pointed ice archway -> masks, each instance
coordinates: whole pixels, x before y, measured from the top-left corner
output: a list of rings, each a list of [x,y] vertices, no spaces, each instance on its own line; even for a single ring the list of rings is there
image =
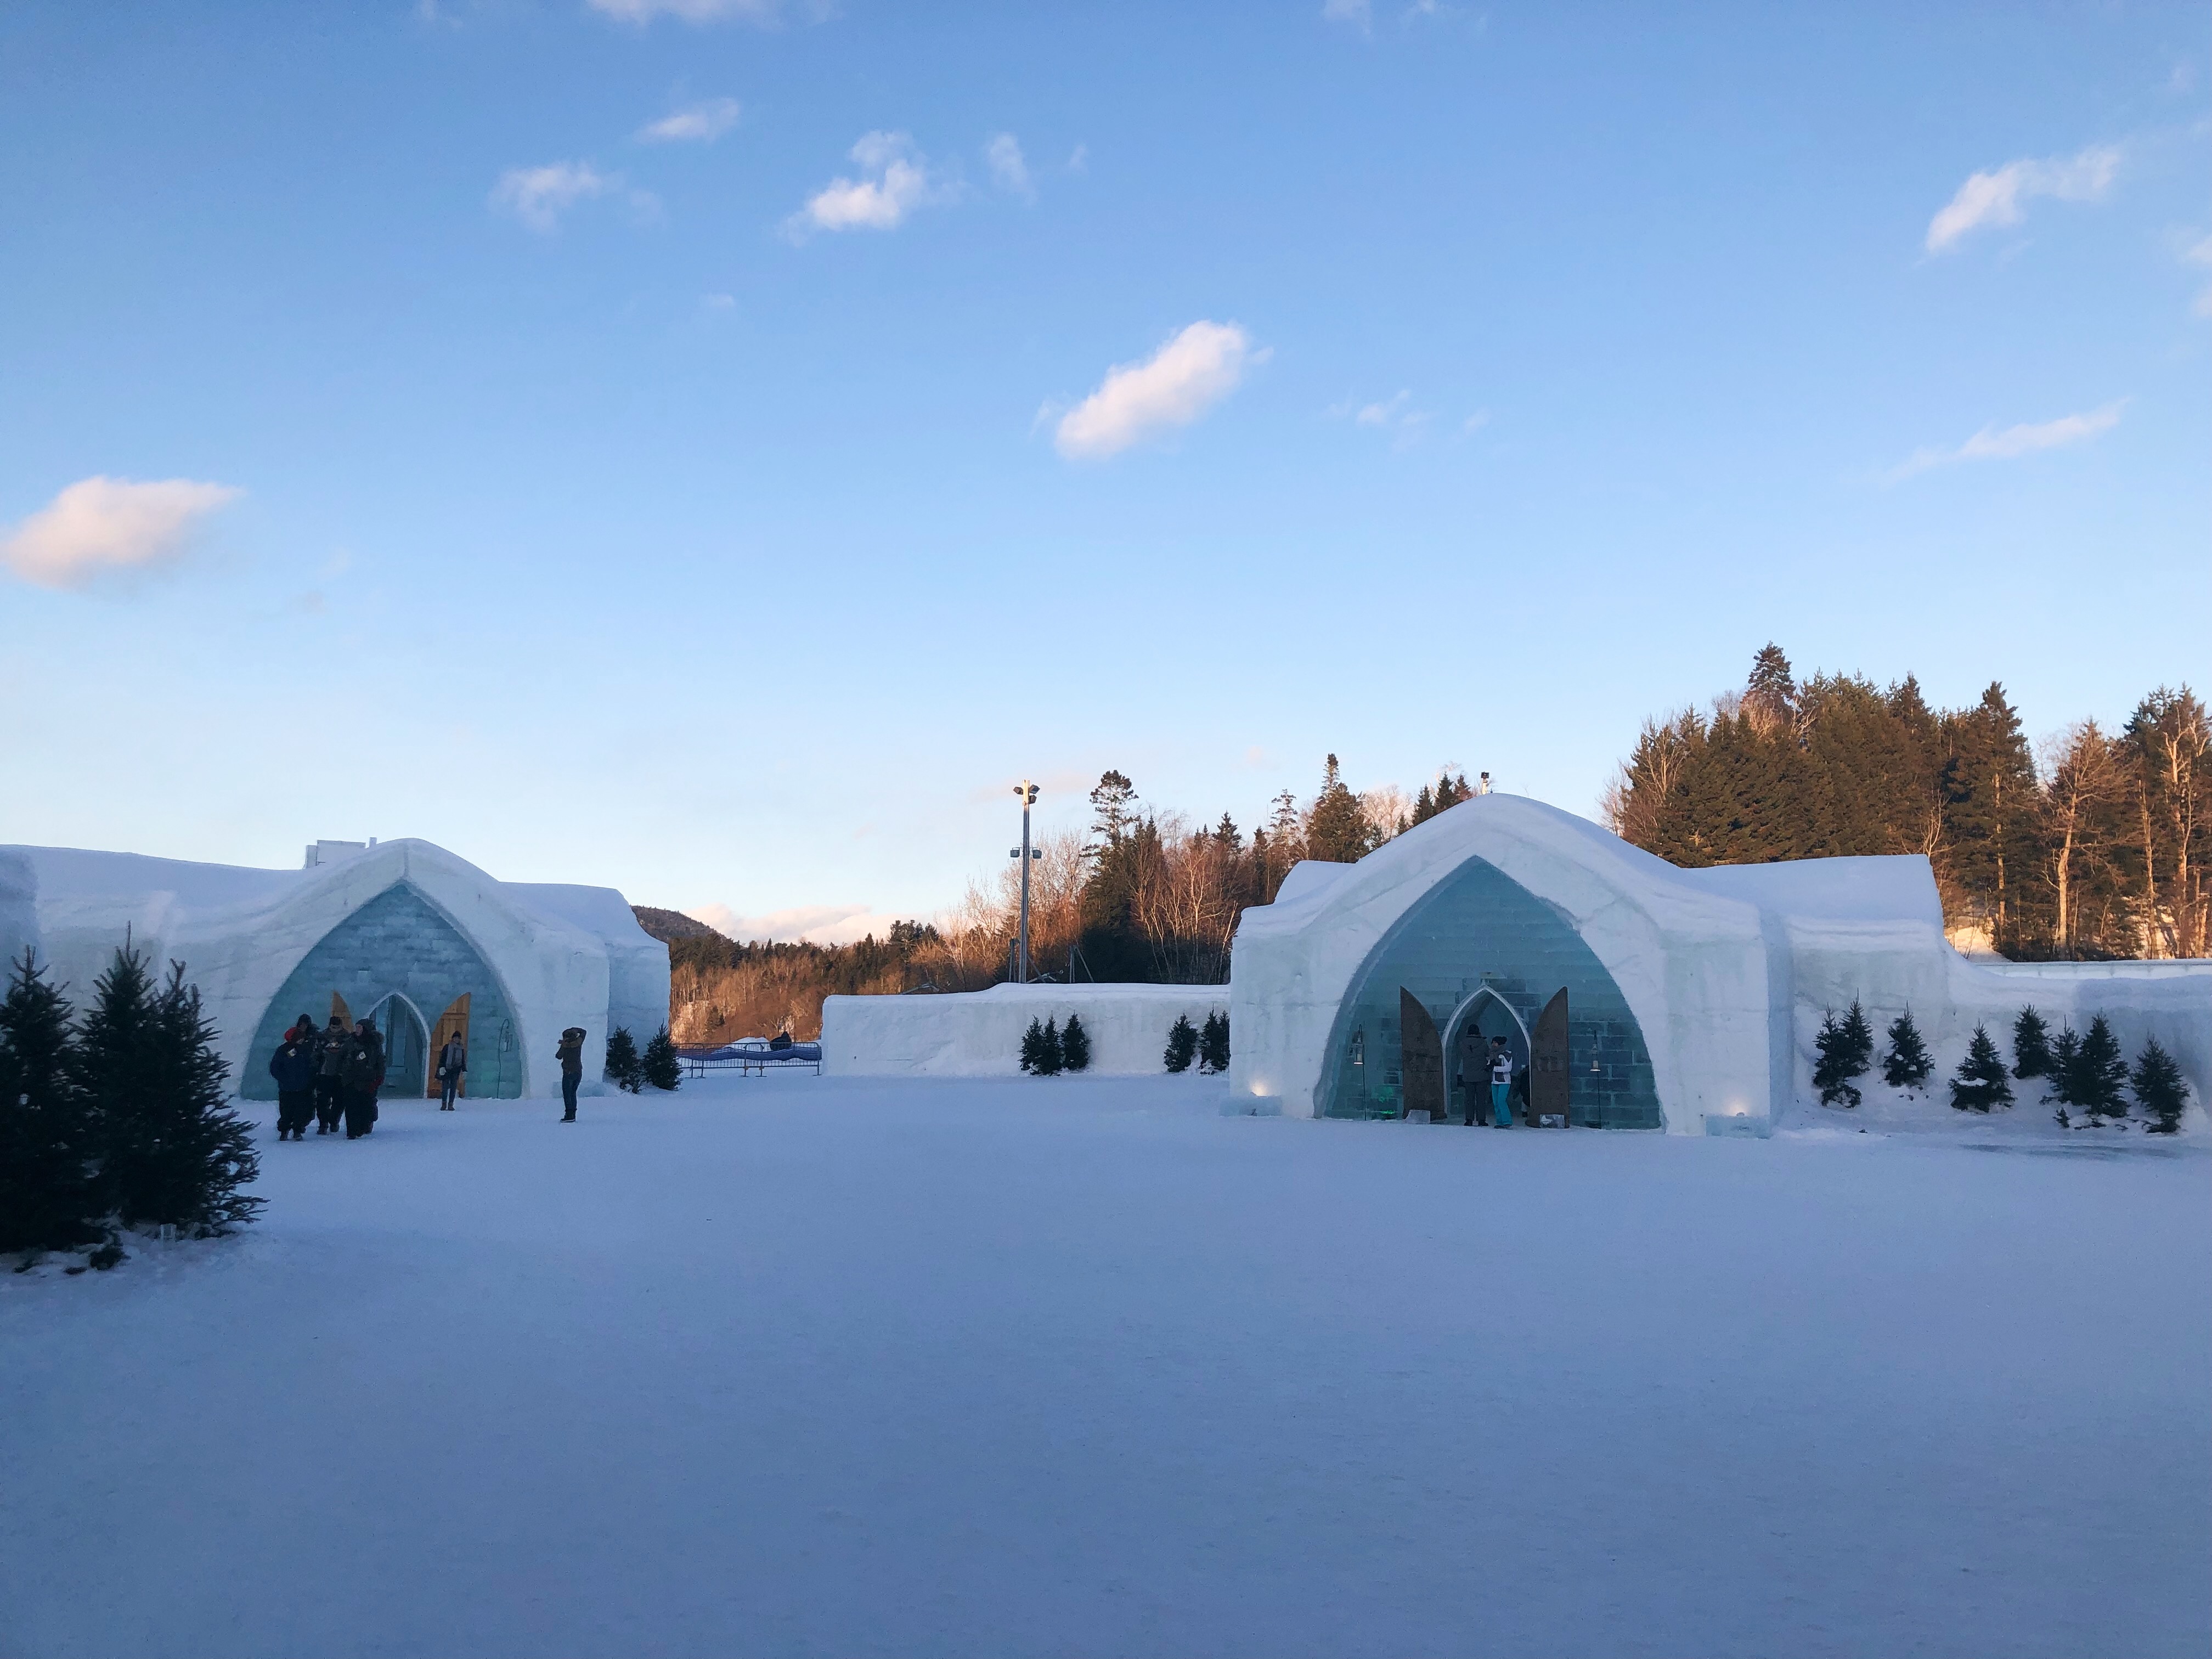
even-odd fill
[[[421,1060],[427,1052],[429,1022],[422,1011],[447,1009],[464,993],[471,997],[471,1024],[477,1035],[468,1058],[471,1093],[479,1097],[517,1097],[523,1091],[524,1073],[511,1001],[502,981],[472,941],[410,881],[400,880],[354,909],[306,953],[263,1012],[250,1054],[262,1061],[246,1067],[240,1092],[249,1098],[272,1098],[275,1087],[264,1067],[283,1030],[299,1012],[329,1008],[335,993],[358,1015],[401,996],[422,1033],[405,1055],[387,1050],[387,1060],[406,1059],[412,1075],[402,1079],[388,1063],[386,1094],[424,1093]]]

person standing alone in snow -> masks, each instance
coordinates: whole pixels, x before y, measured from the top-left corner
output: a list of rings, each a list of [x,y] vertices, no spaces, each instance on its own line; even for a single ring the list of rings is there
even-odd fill
[[[465,1046],[457,1030],[440,1051],[436,1073],[441,1084],[441,1111],[453,1111],[456,1095],[465,1070]]]
[[[273,1054],[268,1068],[278,1088],[278,1139],[303,1139],[306,1123],[313,1114],[313,1087],[317,1061],[313,1026],[307,1023],[303,1035],[296,1025]]]
[[[1513,1076],[1512,1057],[1504,1037],[1492,1037],[1489,1060],[1489,1068],[1493,1127],[1512,1127],[1510,1096]]]
[[[556,1053],[562,1072],[562,1087],[564,1107],[563,1121],[574,1121],[576,1116],[577,1092],[582,1073],[582,1050],[585,1036],[584,1028],[571,1027],[564,1030]]]

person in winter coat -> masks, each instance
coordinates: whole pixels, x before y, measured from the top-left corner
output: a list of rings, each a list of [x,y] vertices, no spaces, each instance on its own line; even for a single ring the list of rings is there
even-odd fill
[[[361,1020],[342,1057],[339,1077],[347,1139],[359,1138],[372,1132],[376,1115],[376,1093],[383,1067],[381,1047],[371,1021]]]
[[[573,1027],[564,1030],[556,1052],[562,1071],[562,1087],[564,1109],[562,1121],[574,1122],[576,1118],[577,1092],[582,1073],[582,1049],[586,1034],[583,1028]]]
[[[311,1025],[305,1039],[289,1036],[273,1054],[268,1069],[278,1085],[278,1139],[303,1139],[305,1126],[314,1113],[313,1087],[318,1058]]]
[[[438,1053],[436,1075],[441,1085],[441,1111],[455,1110],[454,1101],[466,1068],[466,1050],[460,1036],[457,1030]]]
[[[333,1012],[318,1042],[316,1073],[313,1079],[314,1107],[319,1134],[336,1133],[340,1119],[342,1096],[341,1071],[344,1052],[352,1042],[352,1035],[339,1015]]]
[[[1511,1094],[1514,1070],[1512,1057],[1504,1038],[1500,1036],[1492,1038],[1489,1059],[1492,1127],[1510,1128],[1513,1127]]]

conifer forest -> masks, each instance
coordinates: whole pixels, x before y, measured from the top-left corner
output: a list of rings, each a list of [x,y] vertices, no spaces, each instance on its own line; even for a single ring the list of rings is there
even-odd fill
[[[1745,684],[1696,707],[1649,719],[1601,804],[1600,817],[1626,841],[1684,866],[1863,854],[1924,854],[1933,866],[1950,937],[1959,947],[2026,960],[2199,957],[2212,953],[2212,719],[2190,687],[2150,690],[2116,732],[2085,719],[2034,745],[1999,683],[1967,708],[1932,708],[1912,675],[1885,689],[1858,675],[1818,672],[1800,682],[1783,649],[1771,643],[1756,653]],[[1297,860],[1352,861],[1475,793],[1463,771],[1445,770],[1410,795],[1395,785],[1354,791],[1331,753],[1309,799],[1284,790],[1249,833],[1226,814],[1207,823],[1144,800],[1131,777],[1109,769],[1091,792],[1089,831],[1043,837],[1031,884],[1031,962],[1040,978],[1224,983],[1237,920],[1247,905],[1268,903]],[[647,926],[671,942],[672,1033],[684,1044],[775,1033],[816,1036],[825,995],[978,989],[1010,975],[1019,877],[1011,867],[971,886],[951,914],[844,946],[730,941],[693,923]]]

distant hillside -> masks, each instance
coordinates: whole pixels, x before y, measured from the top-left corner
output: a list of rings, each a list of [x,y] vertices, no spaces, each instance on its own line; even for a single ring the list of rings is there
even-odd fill
[[[668,944],[688,939],[722,939],[723,936],[712,927],[676,911],[651,906],[632,905],[632,908],[641,927],[652,937]]]

